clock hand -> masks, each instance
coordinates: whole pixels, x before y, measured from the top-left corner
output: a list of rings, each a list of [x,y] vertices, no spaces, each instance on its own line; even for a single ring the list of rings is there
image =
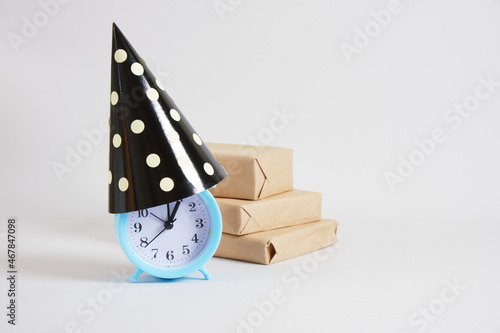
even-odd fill
[[[154,214],[152,213],[150,213],[150,214],[159,220],[164,223],[165,223],[167,222],[163,220]]]
[[[176,219],[174,218],[180,205],[181,201],[177,201],[175,205],[171,215],[169,217],[167,222],[173,223]]]
[[[161,221],[164,222],[165,226],[163,230],[162,230],[150,241],[148,243],[145,247],[149,246],[157,237],[165,231],[165,230],[170,229],[173,227],[173,223],[176,219],[174,218],[180,205],[181,201],[177,201],[171,214],[170,213],[169,204],[167,204],[167,209],[168,217],[167,221],[164,221],[159,218],[155,215],[151,213],[152,215]]]
[[[167,230],[167,227],[166,227],[161,231],[150,241],[149,241],[145,247],[146,248],[161,234],[166,230]]]

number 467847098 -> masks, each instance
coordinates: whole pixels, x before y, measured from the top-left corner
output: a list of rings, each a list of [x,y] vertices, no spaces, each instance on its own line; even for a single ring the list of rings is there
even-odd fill
[[[15,267],[16,254],[15,251],[16,246],[15,229],[15,219],[9,219],[8,222],[8,236],[7,240],[8,256],[9,269],[13,270]]]

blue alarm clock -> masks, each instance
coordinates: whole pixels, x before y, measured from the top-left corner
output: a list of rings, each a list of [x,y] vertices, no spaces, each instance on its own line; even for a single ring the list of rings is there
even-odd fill
[[[215,253],[220,241],[222,232],[222,220],[219,208],[209,189],[223,180],[227,173],[166,91],[164,86],[154,75],[141,57],[114,23],[113,32],[111,69],[109,171],[108,169],[109,212],[115,215],[114,229],[121,247],[136,269],[131,281],[136,283],[138,276],[144,272],[156,277],[170,279],[184,277],[199,270],[208,281],[210,276],[204,266]]]
[[[214,198],[208,190],[178,201],[146,209],[115,215],[115,232],[122,248],[129,259],[137,268],[130,280],[135,283],[139,275],[144,272],[160,278],[177,278],[189,275],[199,270],[207,280],[211,277],[204,266],[214,254],[220,242],[222,231],[222,222],[220,210]]]

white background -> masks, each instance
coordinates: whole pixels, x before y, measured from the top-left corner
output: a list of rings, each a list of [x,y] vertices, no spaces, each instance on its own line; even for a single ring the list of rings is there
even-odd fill
[[[358,30],[374,24],[373,13],[387,8],[389,1],[221,1],[232,9],[218,14],[212,1],[70,1],[52,8],[52,16],[15,48],[8,38],[14,34],[23,37],[23,25],[45,15],[39,1],[2,1],[0,8],[1,51],[0,218],[18,217],[19,267],[18,326],[8,327],[2,306],[0,327],[19,332],[63,332],[70,321],[82,332],[134,331],[211,332],[305,332],[481,332],[500,332],[499,211],[500,86],[455,129],[442,118],[449,109],[474,95],[480,76],[500,83],[500,4],[496,1],[427,1],[401,0],[399,12],[348,60],[341,50],[341,42],[353,45]],[[294,148],[294,187],[323,193],[323,216],[340,220],[339,243],[332,253],[322,250],[321,262],[312,254],[269,266],[213,258],[207,267],[214,278],[208,282],[193,278],[164,283],[122,284],[134,270],[114,240],[111,215],[107,213],[108,138],[98,125],[109,117],[111,22],[116,22],[205,141],[237,143],[249,142],[251,135],[265,144]],[[407,159],[418,148],[415,141],[429,139],[435,127],[443,130],[447,139],[392,191],[383,174],[398,171],[400,157]],[[59,178],[53,167],[54,163],[67,164],[68,152],[88,142],[84,132],[97,133],[89,153]],[[275,304],[272,313],[259,314],[255,302],[266,302],[274,289],[283,292],[283,304]],[[466,287],[443,309],[439,308],[441,293],[454,280]],[[268,136],[276,110],[285,110],[296,118]],[[439,314],[418,325],[408,319],[431,304]],[[287,279],[296,266],[311,271],[296,285]],[[110,294],[110,286],[115,293],[95,310],[88,305],[89,299]],[[6,270],[5,222],[1,237],[2,269]],[[0,284],[1,304],[7,303],[5,278]],[[254,325],[241,329],[241,320],[250,321]],[[159,282],[144,275],[143,281]]]

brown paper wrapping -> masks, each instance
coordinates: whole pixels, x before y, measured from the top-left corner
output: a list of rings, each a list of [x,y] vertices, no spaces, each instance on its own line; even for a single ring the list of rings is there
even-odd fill
[[[298,190],[293,190],[256,201],[225,198],[216,198],[218,204],[221,211],[223,223],[223,232],[235,235],[242,235],[267,230],[280,228],[310,222],[321,220],[321,194],[314,192]]]
[[[336,231],[337,233],[338,221],[323,219],[319,221],[295,226],[238,236],[223,233],[220,244],[214,256],[253,262],[263,264],[271,264],[314,251],[333,244],[337,242]]]
[[[293,189],[292,159],[293,151],[289,149],[275,147],[229,144],[211,143],[207,143],[207,145],[215,157],[226,170],[229,175],[214,188],[210,189],[211,193],[217,197],[222,197],[255,200],[261,199]]]

